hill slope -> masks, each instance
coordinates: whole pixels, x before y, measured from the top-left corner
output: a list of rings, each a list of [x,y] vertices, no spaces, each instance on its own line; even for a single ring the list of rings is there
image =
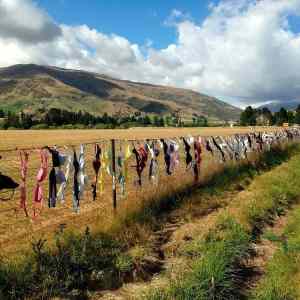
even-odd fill
[[[53,107],[74,111],[81,110],[97,114],[102,114],[105,112],[112,114],[119,112],[123,114],[127,114],[138,111],[148,113],[153,113],[163,115],[179,110],[184,117],[189,117],[194,114],[203,115],[211,119],[220,120],[235,120],[239,118],[240,110],[239,109],[212,97],[188,90],[127,81],[114,79],[107,76],[94,73],[74,70],[70,70],[54,67],[34,65],[17,65],[6,68],[0,68],[0,108],[8,109],[16,111],[24,110],[34,112],[41,110],[49,109]]]

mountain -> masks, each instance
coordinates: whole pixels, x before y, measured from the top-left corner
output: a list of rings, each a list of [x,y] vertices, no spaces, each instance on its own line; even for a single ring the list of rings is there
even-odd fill
[[[300,104],[300,100],[289,100],[291,101],[277,102],[272,102],[265,105],[260,106],[259,108],[264,108],[264,107],[268,108],[271,112],[277,112],[283,107],[288,110],[295,110]]]
[[[179,110],[186,119],[194,114],[205,116],[212,120],[238,120],[241,110],[215,98],[189,90],[116,79],[103,75],[85,71],[64,69],[56,67],[29,64],[27,65],[16,65],[5,68],[0,68],[0,108],[15,111],[22,111],[36,113],[55,108],[65,109],[71,111],[86,111],[95,114],[102,114],[106,112],[110,114],[120,113],[124,115],[139,111],[144,113],[165,115]]]

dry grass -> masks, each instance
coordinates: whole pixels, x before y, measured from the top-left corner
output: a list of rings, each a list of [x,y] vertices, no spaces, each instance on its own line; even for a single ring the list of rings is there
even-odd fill
[[[87,143],[93,141],[112,139],[134,139],[139,140],[159,138],[164,138],[182,136],[190,134],[193,135],[209,136],[214,135],[220,135],[224,136],[239,133],[243,133],[252,132],[251,128],[244,127],[228,128],[215,128],[140,128],[108,130],[28,130],[24,131],[18,130],[4,131],[0,130],[0,150],[14,149],[17,147],[36,147],[48,145],[56,145]],[[256,127],[257,131],[273,131],[277,128],[267,127]]]
[[[103,195],[98,195],[97,201],[93,202],[89,183],[86,189],[85,196],[81,203],[81,211],[79,215],[72,212],[71,189],[71,184],[69,184],[65,205],[59,204],[57,208],[47,209],[48,182],[44,182],[45,207],[40,217],[34,223],[30,218],[26,218],[21,210],[16,210],[19,205],[19,192],[12,201],[0,203],[0,246],[2,250],[2,255],[9,256],[22,253],[27,250],[33,240],[41,237],[49,239],[61,224],[66,224],[67,228],[73,231],[82,231],[88,225],[92,231],[105,231],[110,228],[115,219],[121,216],[140,209],[144,202],[164,194],[170,194],[185,185],[190,184],[193,180],[193,175],[191,171],[186,172],[183,162],[172,177],[165,176],[163,158],[160,154],[161,179],[158,187],[150,185],[147,178],[147,169],[144,174],[142,189],[133,184],[136,177],[134,168],[130,168],[126,199],[118,197],[118,212],[116,216],[112,210],[111,187],[111,177],[105,176],[105,191]],[[189,134],[205,136],[214,135],[224,135],[249,132],[249,128],[237,128],[233,129],[217,128],[154,129],[144,128],[142,129],[120,130],[74,130],[22,131],[0,131],[0,149],[4,150],[19,147],[36,147],[46,145],[53,145],[76,144],[112,138],[123,139],[134,139],[143,140],[147,138],[169,137],[180,136]],[[16,180],[20,180],[19,160],[16,152],[4,152],[0,152],[3,158],[0,162],[0,171],[11,176]],[[35,183],[35,178],[39,165],[39,154],[34,151],[30,155],[28,182],[28,205],[31,216],[32,193]],[[204,181],[223,166],[211,159],[210,154],[204,153],[203,168],[200,181]],[[94,175],[92,170],[93,146],[91,145],[86,147],[86,159],[87,171],[91,181]],[[109,142],[99,142],[104,149],[110,147]],[[134,165],[133,157],[128,166]],[[119,143],[116,148],[119,149]]]

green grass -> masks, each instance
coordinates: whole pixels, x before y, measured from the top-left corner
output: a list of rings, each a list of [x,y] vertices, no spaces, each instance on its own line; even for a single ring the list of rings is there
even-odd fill
[[[177,276],[177,280],[167,288],[153,291],[146,295],[146,299],[204,299],[238,299],[242,297],[240,284],[243,279],[239,274],[239,262],[249,254],[251,242],[255,240],[263,228],[264,224],[271,222],[274,217],[281,214],[285,209],[300,197],[300,185],[296,183],[300,180],[300,155],[298,154],[285,164],[254,179],[241,203],[235,210],[234,215],[223,214],[213,228],[204,238],[191,242],[182,252],[191,262],[191,266]],[[283,267],[271,281],[276,284],[276,276],[281,275],[281,271],[286,269],[288,274],[295,269],[295,263],[283,263]],[[274,292],[274,298],[270,298],[270,294],[258,299],[294,299],[294,295],[284,298],[277,298]],[[299,251],[300,239],[294,241],[293,249]],[[276,263],[271,266],[270,270],[278,268]],[[286,287],[288,282],[288,276],[282,279],[287,281]],[[281,257],[287,260],[286,256]]]
[[[250,204],[243,209],[243,213],[251,228],[254,234],[260,233],[266,221],[272,220],[273,216],[282,214],[287,207],[288,207],[300,197],[300,187],[299,183],[300,175],[300,157],[296,156],[289,161],[289,163],[279,168],[277,172],[267,174],[261,178],[260,182],[255,187],[256,191],[253,192],[254,197]]]
[[[266,235],[265,237],[270,239],[273,243],[277,243],[278,248],[273,257],[269,262],[267,266],[266,273],[258,286],[252,294],[252,300],[279,300],[300,299],[300,293],[299,283],[300,273],[300,267],[299,263],[300,259],[300,208],[297,208],[288,219],[288,224],[281,236],[276,236],[273,234]]]
[[[232,218],[228,216],[218,220],[215,228],[208,233],[204,240],[195,241],[183,249],[182,255],[187,256],[192,262],[188,270],[177,276],[176,281],[172,283],[165,289],[155,290],[144,297],[149,300],[188,299],[208,300],[219,299],[238,299],[239,295],[239,278],[237,266],[240,260],[247,255],[250,243],[251,237],[244,229],[244,228]]]

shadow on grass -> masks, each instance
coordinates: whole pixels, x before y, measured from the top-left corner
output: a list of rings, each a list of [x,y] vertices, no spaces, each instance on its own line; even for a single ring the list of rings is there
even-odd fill
[[[229,166],[225,166],[222,170],[213,175],[210,179],[204,181],[197,185],[191,185],[176,189],[176,192],[171,194],[166,194],[158,198],[154,197],[145,203],[145,204],[140,211],[125,216],[121,223],[129,224],[133,222],[142,224],[152,222],[154,217],[156,225],[158,222],[157,218],[163,217],[166,214],[182,205],[185,200],[189,201],[189,197],[193,196],[193,200],[197,198],[195,196],[199,195],[198,200],[195,201],[201,201],[201,196],[208,195],[218,195],[230,190],[238,188],[244,189],[244,187],[251,183],[251,179],[263,172],[268,171],[284,162],[288,161],[291,156],[300,152],[300,148],[297,144],[293,144],[282,148],[280,147],[274,148],[269,151],[264,153],[253,162],[249,161],[243,161],[239,164]],[[244,185],[237,185],[237,183],[241,183]]]

